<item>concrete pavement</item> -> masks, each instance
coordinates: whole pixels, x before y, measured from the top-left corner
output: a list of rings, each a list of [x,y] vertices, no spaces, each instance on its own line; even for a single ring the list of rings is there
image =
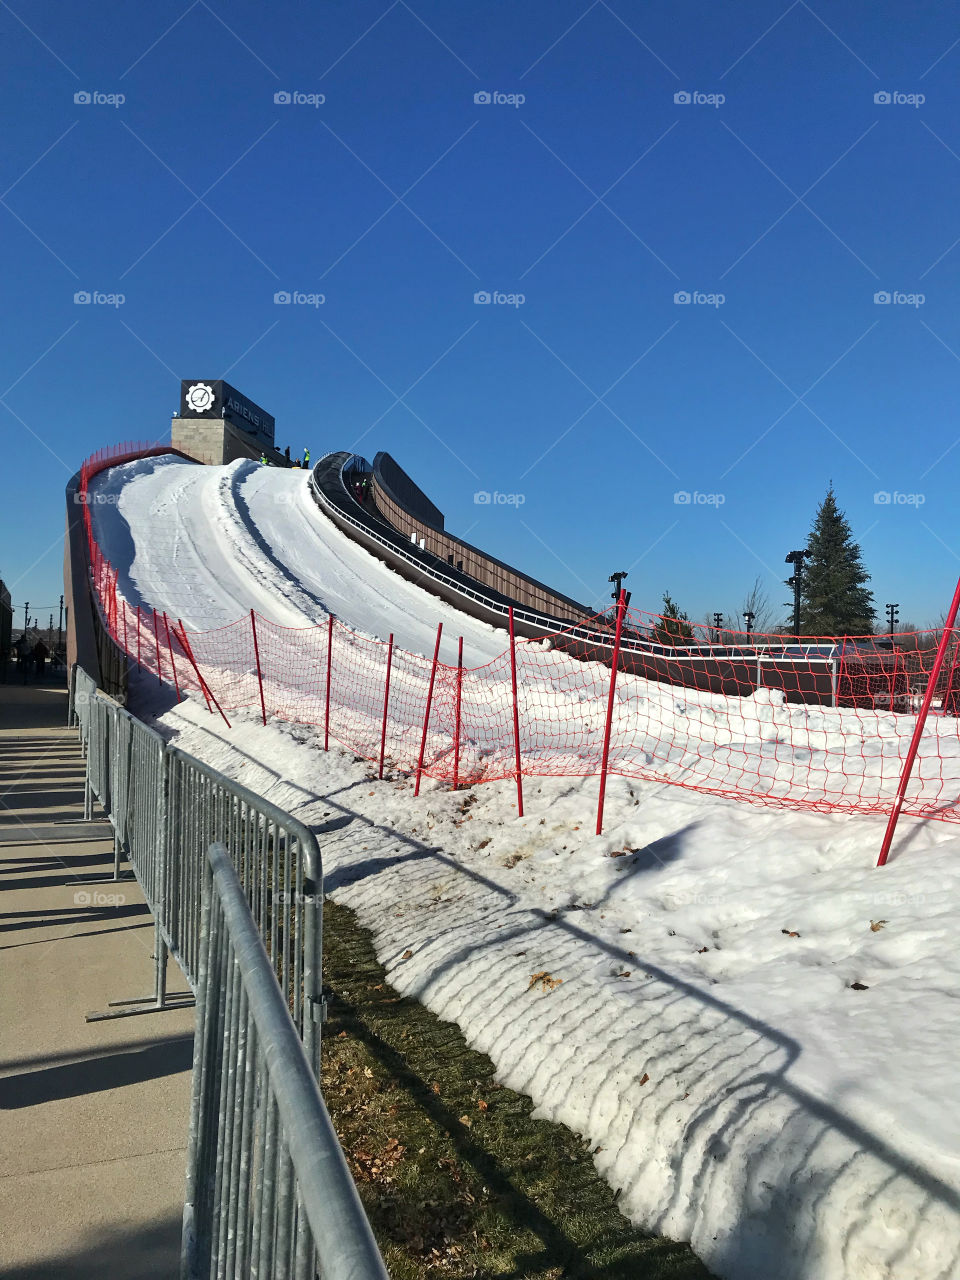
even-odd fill
[[[85,1013],[105,1009],[110,1001],[148,995],[153,985],[153,922],[134,879],[108,884],[113,868],[113,832],[107,821],[82,822],[83,767],[75,732],[66,728],[66,691],[53,685],[0,684],[0,1277],[4,1280],[173,1277],[177,1274],[189,1107],[194,1008],[87,1024]],[[171,963],[167,986],[172,993],[187,989],[181,972]]]

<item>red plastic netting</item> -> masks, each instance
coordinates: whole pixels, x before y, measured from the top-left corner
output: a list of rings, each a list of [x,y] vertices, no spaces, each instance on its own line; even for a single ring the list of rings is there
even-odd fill
[[[858,813],[889,813],[941,632],[795,639],[781,634],[749,635],[627,609],[610,724],[609,773],[675,785],[761,804]],[[132,608],[117,590],[117,575],[96,544],[87,506],[85,512],[92,580],[104,624],[131,659],[182,694],[190,692],[225,712],[245,709],[290,722],[323,726],[327,737],[365,759],[411,774],[422,772],[447,783],[513,778],[517,774],[510,649],[482,667],[436,664],[428,724],[424,727],[432,659],[356,633],[335,618],[307,628],[282,627],[256,614],[212,631],[188,631],[158,608]],[[519,750],[522,776],[591,776],[601,772],[615,622],[609,613],[516,644]],[[960,820],[960,633],[953,630],[902,812],[948,820]],[[104,467],[163,450],[127,446],[87,461],[80,480],[84,503],[89,479]]]

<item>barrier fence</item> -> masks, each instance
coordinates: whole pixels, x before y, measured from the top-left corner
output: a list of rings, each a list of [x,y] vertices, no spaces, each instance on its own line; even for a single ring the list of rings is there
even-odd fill
[[[216,1276],[327,1277],[331,1280],[385,1280],[386,1273],[319,1091],[322,946],[322,871],[314,835],[285,812],[173,747],[101,692],[83,668],[73,668],[70,713],[77,721],[86,759],[86,811],[90,818],[95,797],[115,827],[115,878],[125,852],[155,921],[155,991],[149,998],[118,1001],[109,1013],[88,1015],[93,1020],[170,1007],[165,980],[168,951],[177,961],[198,1003],[181,1275],[190,1280]]]
[[[896,812],[950,821],[960,820],[960,633],[952,625],[938,631],[852,637],[791,637],[743,633],[624,608],[618,629],[615,610],[522,641],[511,631],[503,654],[482,666],[447,665],[353,631],[331,615],[319,625],[285,628],[255,613],[215,630],[190,631],[158,605],[128,602],[117,571],[101,552],[90,515],[97,493],[89,484],[99,469],[142,456],[133,445],[84,463],[81,481],[94,587],[106,626],[133,662],[182,696],[200,696],[214,715],[248,710],[262,718],[323,726],[325,748],[331,740],[383,768],[457,785],[516,778],[520,808],[524,777],[616,775],[670,784],[759,804],[834,812],[877,814]],[[929,720],[919,728],[912,779],[897,798],[926,686],[930,685]]]
[[[176,960],[194,994],[199,981],[201,887],[205,854],[213,842],[223,842],[231,851],[252,913],[289,1002],[290,1012],[311,1062],[319,1066],[320,1030],[324,1008],[322,984],[322,865],[315,836],[303,824],[273,804],[171,745],[102,693],[83,669],[75,666],[71,688],[72,707],[87,761],[86,816],[90,818],[95,797],[115,828],[115,877],[119,875],[121,854],[126,855],[155,919],[155,990],[148,998],[119,1000],[109,1013],[91,1015],[92,1019],[134,1015],[138,1006],[167,1007],[166,976],[168,954]]]
[[[184,1280],[213,1276],[311,1278],[319,1274],[326,1280],[388,1280],[386,1272],[304,1048],[298,1040],[282,991],[226,847],[217,843],[210,848],[203,868],[203,906],[191,1115],[181,1274]]]

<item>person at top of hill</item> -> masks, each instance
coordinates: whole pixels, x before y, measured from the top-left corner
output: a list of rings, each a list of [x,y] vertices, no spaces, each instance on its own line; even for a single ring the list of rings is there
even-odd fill
[[[304,459],[303,463],[304,467],[309,467],[310,459],[310,451],[307,447],[304,450]]]
[[[290,446],[287,445],[284,452],[286,461],[289,467],[291,460]]]
[[[259,460],[261,464],[266,465],[268,464],[268,460],[266,456],[265,452],[262,452]]]

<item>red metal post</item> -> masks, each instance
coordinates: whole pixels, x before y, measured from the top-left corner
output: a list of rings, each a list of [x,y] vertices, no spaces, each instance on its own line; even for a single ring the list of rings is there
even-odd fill
[[[138,603],[136,611],[137,627],[137,661],[138,671],[141,671],[141,607]]]
[[[394,639],[393,632],[389,636],[382,723],[379,765],[379,778],[383,779],[385,752],[385,744],[387,724]]]
[[[182,621],[179,622],[181,642],[194,670],[201,688],[207,701],[208,710],[212,711],[210,705],[211,699],[229,729],[231,727],[230,723],[212,692],[208,687],[201,674],[185,631]]]
[[[418,796],[420,787],[430,714],[438,660],[442,629],[442,622],[438,626],[435,647],[427,695],[423,728],[417,770],[414,797]]]
[[[328,644],[326,678],[325,721],[324,750],[329,750],[329,734],[332,664],[332,647],[334,620],[332,612],[329,616],[328,635]]]
[[[937,682],[960,605],[960,579],[957,585],[939,644],[923,701],[919,713],[905,761],[893,808],[890,815],[876,866],[885,866],[905,795],[906,790],[918,750],[920,741]]]
[[[597,836],[602,834],[605,794],[616,684],[623,623],[626,603],[626,593],[621,590],[617,608],[616,624],[603,744],[596,832]]]
[[[524,816],[522,784],[521,759],[519,728],[518,691],[516,660],[516,649],[513,606],[509,606],[509,628],[511,663],[511,673],[515,759],[516,776],[518,799],[518,814],[520,818]]]
[[[122,603],[123,633],[123,645],[125,654],[129,654],[127,627],[127,607],[124,599]]]
[[[461,635],[458,642],[458,656],[455,701],[455,727],[453,789],[457,791],[459,784],[459,776],[461,724],[462,690],[462,680],[463,638]]]
[[[169,624],[167,616],[164,610],[163,617],[166,634],[167,642],[177,699],[178,704],[182,701],[176,667],[174,652],[172,646]]]
[[[153,612],[153,621],[156,657],[158,672],[158,682],[162,684],[163,679],[162,672],[162,667],[159,644],[159,636],[158,623],[156,610],[154,607]]]
[[[251,607],[250,615],[257,672],[263,725],[266,726],[266,718],[262,673],[254,611]]]

